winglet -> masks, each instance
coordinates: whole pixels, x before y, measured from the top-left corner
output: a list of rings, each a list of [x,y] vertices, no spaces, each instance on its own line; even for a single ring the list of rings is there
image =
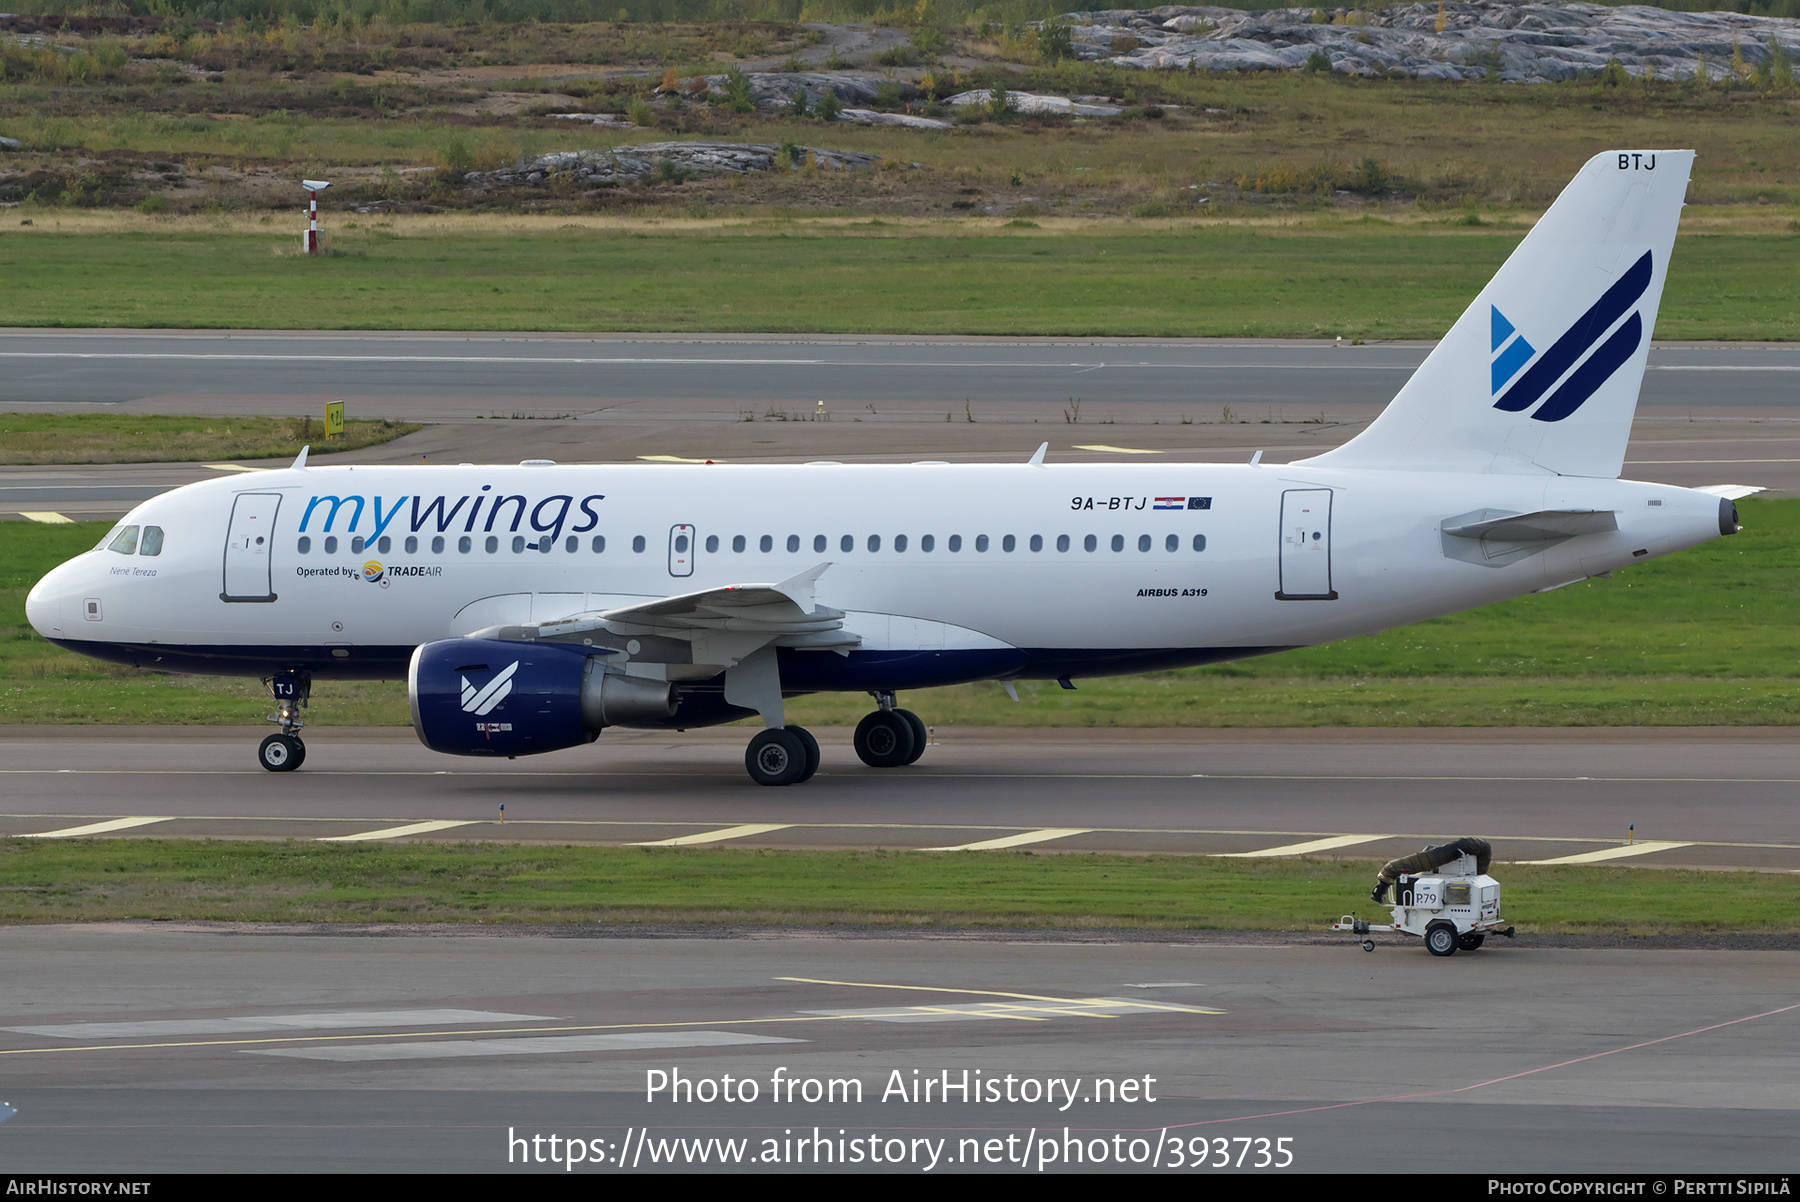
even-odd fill
[[[307,458],[310,448],[309,444],[302,447],[291,467],[294,469],[305,469],[307,465]]]
[[[803,612],[810,613],[816,609],[815,592],[818,579],[832,564],[828,561],[781,582],[768,587],[786,596],[796,604]]]
[[[1046,465],[1044,463],[1049,443],[1045,442],[1040,445],[1032,456],[1029,461],[1029,466],[1040,467]]]

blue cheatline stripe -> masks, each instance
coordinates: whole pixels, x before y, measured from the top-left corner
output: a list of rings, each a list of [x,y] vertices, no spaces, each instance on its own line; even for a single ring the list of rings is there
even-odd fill
[[[1493,362],[1491,393],[1497,393],[1534,354],[1536,349],[1521,335]]]
[[[1642,336],[1642,323],[1640,315],[1634,312],[1626,322],[1530,417],[1534,420],[1549,422],[1559,421],[1573,413],[1593,395],[1638,349]]]
[[[1491,351],[1497,351],[1514,331],[1515,327],[1500,312],[1496,306],[1491,306]]]
[[[1646,291],[1652,275],[1652,253],[1647,251],[1620,280],[1611,287],[1519,380],[1494,407],[1510,412],[1522,411],[1536,402]]]

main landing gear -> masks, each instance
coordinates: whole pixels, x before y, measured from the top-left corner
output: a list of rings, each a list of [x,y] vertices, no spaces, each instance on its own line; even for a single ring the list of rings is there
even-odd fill
[[[860,759],[870,767],[885,768],[904,766],[915,762],[922,756],[928,741],[928,732],[922,720],[914,713],[896,707],[895,695],[890,691],[872,691],[879,708],[862,719],[855,731],[853,745]]]
[[[871,691],[880,708],[866,716],[857,727],[852,741],[859,758],[870,767],[889,768],[912,764],[921,757],[930,738],[926,726],[916,714],[896,707],[893,692]],[[813,735],[802,727],[789,725],[781,727],[769,727],[757,733],[750,741],[745,754],[746,771],[756,783],[767,786],[781,786],[805,782],[817,772],[820,761],[819,745]]]
[[[262,767],[271,772],[286,772],[298,769],[305,760],[306,749],[297,732],[306,724],[298,715],[310,699],[310,678],[300,673],[282,673],[266,680],[278,712],[267,719],[280,725],[280,733],[267,736],[259,745],[258,760]]]

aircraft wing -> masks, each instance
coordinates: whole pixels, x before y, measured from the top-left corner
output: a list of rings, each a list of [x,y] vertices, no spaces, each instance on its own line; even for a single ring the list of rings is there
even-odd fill
[[[846,652],[861,642],[860,637],[843,629],[844,612],[816,604],[815,582],[831,564],[824,563],[783,582],[735,584],[576,614],[528,626],[498,626],[475,632],[471,637],[531,641],[580,642],[617,653],[629,639],[639,644],[633,660],[668,664],[676,676],[709,675],[733,666],[764,646],[801,647]]]

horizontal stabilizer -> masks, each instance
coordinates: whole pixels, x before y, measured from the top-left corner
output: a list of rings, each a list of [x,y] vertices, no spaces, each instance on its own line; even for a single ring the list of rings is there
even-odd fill
[[[1694,491],[1716,496],[1729,500],[1741,499],[1767,490],[1764,486],[1751,486],[1728,484],[1696,486]]]
[[[1507,515],[1443,526],[1443,533],[1451,537],[1521,543],[1546,540],[1559,540],[1586,534],[1613,532],[1619,528],[1615,511],[1575,510],[1546,510],[1523,514]]]

